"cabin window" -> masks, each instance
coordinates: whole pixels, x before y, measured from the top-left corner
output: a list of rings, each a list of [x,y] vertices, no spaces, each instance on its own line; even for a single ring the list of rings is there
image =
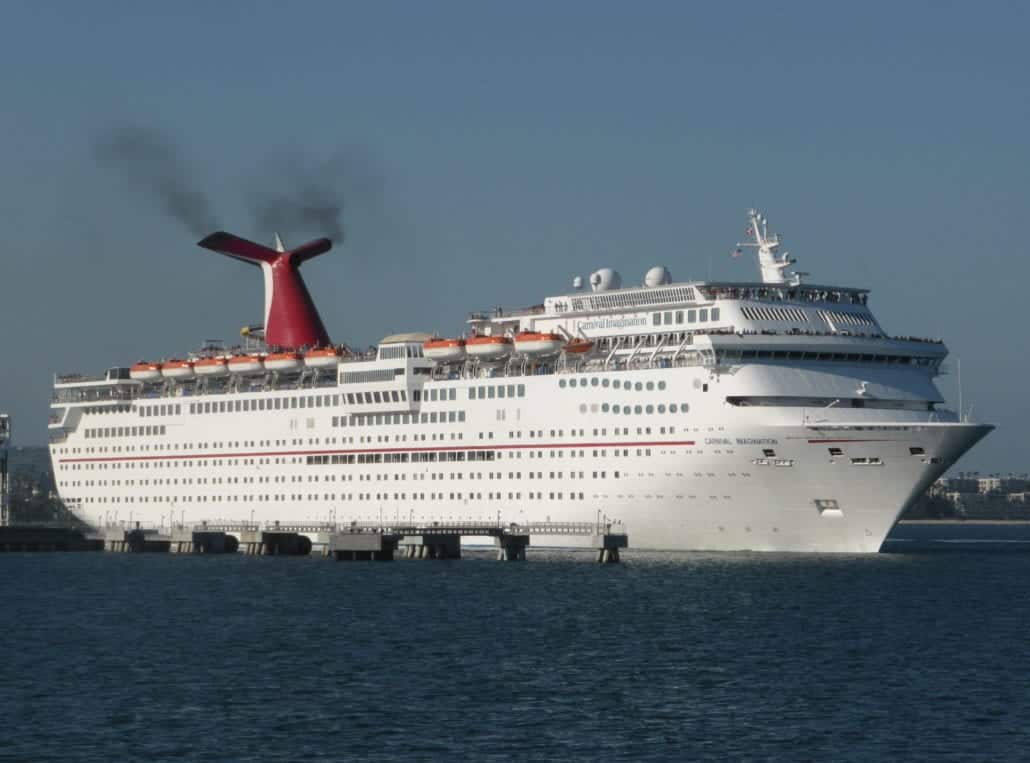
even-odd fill
[[[843,452],[841,448],[837,447],[830,447],[828,449],[830,456],[841,456]]]
[[[695,323],[697,320],[697,311],[693,309],[687,311],[687,315],[688,323]]]
[[[684,311],[676,311],[675,316],[675,320],[676,324],[682,324],[684,321]]]
[[[718,321],[720,318],[720,308],[716,307],[712,307],[710,312],[711,320],[714,321]]]
[[[661,313],[653,313],[653,326],[657,326],[661,325]]]
[[[704,322],[708,321],[708,315],[709,311],[705,308],[699,309],[699,322]]]

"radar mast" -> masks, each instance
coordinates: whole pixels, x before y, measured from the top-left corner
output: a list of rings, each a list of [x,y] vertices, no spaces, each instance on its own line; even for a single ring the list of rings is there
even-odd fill
[[[755,209],[749,209],[748,214],[750,225],[746,233],[754,240],[737,243],[738,250],[743,247],[757,248],[762,282],[769,284],[781,284],[789,282],[793,285],[800,285],[802,273],[786,273],[787,269],[797,261],[787,253],[777,254],[778,249],[782,243],[778,234],[768,234],[768,220]]]

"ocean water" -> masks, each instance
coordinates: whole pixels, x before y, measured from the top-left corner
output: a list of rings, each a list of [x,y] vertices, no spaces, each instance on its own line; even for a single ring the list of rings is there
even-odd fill
[[[0,554],[0,759],[20,761],[79,760],[603,760],[1010,760],[1030,758],[1029,554],[966,553],[851,556],[629,553],[619,566],[599,566],[586,555],[531,551],[526,563],[500,563],[484,556],[444,562],[338,563],[322,559],[68,553]]]

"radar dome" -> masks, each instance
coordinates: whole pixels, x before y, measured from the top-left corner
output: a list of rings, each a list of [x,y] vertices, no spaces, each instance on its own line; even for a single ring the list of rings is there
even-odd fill
[[[590,279],[590,284],[593,292],[597,292],[618,289],[621,287],[621,277],[618,272],[610,268],[603,268],[591,274]]]
[[[645,276],[644,283],[645,287],[653,288],[659,286],[670,284],[672,280],[669,270],[664,266],[659,265],[648,270]]]

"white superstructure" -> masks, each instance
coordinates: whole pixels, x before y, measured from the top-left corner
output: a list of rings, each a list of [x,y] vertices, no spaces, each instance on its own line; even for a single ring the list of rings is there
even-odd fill
[[[129,523],[147,526],[211,523],[344,524],[352,520],[393,521],[622,521],[635,548],[875,552],[903,510],[992,427],[960,421],[933,384],[947,351],[940,341],[886,335],[868,307],[865,290],[804,284],[757,212],[750,215],[763,281],[674,283],[664,267],[650,270],[644,287],[623,287],[618,273],[604,268],[588,279],[592,291],[575,290],[528,309],[471,314],[462,356],[426,333],[389,336],[365,357],[345,353],[322,368],[251,352],[223,365],[202,357],[190,358],[195,373],[160,374],[117,368],[97,377],[57,376],[51,423],[51,450],[58,489],[69,508],[91,524]],[[552,354],[553,336],[564,338],[566,350]],[[426,357],[424,345],[433,340],[437,361]]]

